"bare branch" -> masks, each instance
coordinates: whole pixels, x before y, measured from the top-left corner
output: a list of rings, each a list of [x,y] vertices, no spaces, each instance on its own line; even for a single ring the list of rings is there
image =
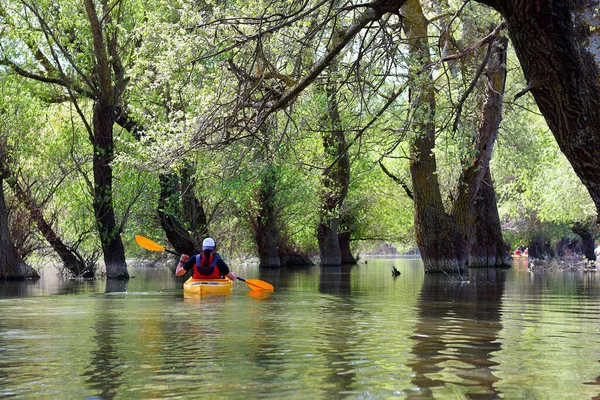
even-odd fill
[[[405,191],[407,195],[410,199],[413,199],[413,194],[411,190],[408,186],[405,181],[399,178],[388,171],[381,161],[379,161],[379,165],[383,172],[389,177],[397,183],[402,186],[402,187]]]

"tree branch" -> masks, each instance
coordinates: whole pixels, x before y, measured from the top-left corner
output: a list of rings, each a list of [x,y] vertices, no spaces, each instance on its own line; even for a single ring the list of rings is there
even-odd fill
[[[390,173],[380,160],[379,165],[383,172],[389,177],[397,183],[402,186],[402,187],[405,191],[408,197],[412,200],[413,198],[413,194],[411,190],[408,186],[405,181]]]

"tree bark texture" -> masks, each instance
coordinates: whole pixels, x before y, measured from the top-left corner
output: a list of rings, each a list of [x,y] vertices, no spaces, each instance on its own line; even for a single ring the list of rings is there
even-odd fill
[[[338,236],[338,231],[342,206],[348,192],[350,168],[345,136],[339,112],[336,93],[337,87],[335,80],[332,76],[336,68],[336,64],[332,63],[330,67],[326,86],[327,104],[327,120],[330,124],[325,124],[329,129],[322,132],[322,136],[325,159],[330,164],[325,168],[321,180],[321,205],[319,226],[317,235],[322,265],[337,266],[342,265],[342,259]]]
[[[422,74],[414,74],[411,80],[411,102],[414,106],[413,124],[415,128],[410,149],[410,170],[413,188],[414,222],[416,239],[426,272],[459,272],[465,268],[467,252],[466,240],[457,229],[455,218],[445,212],[437,176],[437,167],[435,155],[433,151],[435,144],[435,125],[434,121],[436,106],[434,88],[432,77],[426,73]],[[427,23],[418,0],[408,0],[402,8],[401,13],[404,18],[403,29],[408,39],[412,70],[417,71],[424,65],[430,62],[427,28]]]
[[[357,260],[352,253],[350,244],[351,240],[351,233],[348,231],[341,231],[338,228],[338,239],[340,250],[341,256],[341,260],[342,264],[356,264]]]
[[[468,267],[489,267],[508,266],[510,259],[510,248],[503,238],[501,228],[501,224],[497,206],[496,195],[494,190],[492,178],[488,167],[484,177],[479,187],[478,193],[474,203],[475,223],[473,240],[469,247],[468,262]]]
[[[562,151],[587,189],[597,208],[600,213],[600,90],[598,65],[590,50],[598,32],[586,23],[586,13],[590,13],[596,3],[573,0],[480,0],[481,3],[489,5],[498,10],[507,21],[509,35],[515,49],[528,83],[528,87]]]
[[[276,268],[281,266],[278,245],[280,241],[279,218],[276,205],[276,190],[277,174],[273,166],[267,166],[263,172],[261,178],[260,185],[256,192],[256,199],[258,206],[255,217],[251,219],[252,228],[259,258],[259,268]]]
[[[595,244],[593,234],[589,228],[580,223],[575,223],[572,228],[572,232],[580,236],[582,241],[584,255],[587,259],[596,261]]]

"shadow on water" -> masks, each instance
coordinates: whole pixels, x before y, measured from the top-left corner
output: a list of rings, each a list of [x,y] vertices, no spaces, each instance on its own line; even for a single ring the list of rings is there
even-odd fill
[[[411,350],[414,356],[409,365],[415,373],[412,383],[418,387],[422,396],[428,398],[434,395],[434,388],[443,388],[451,382],[461,387],[465,398],[492,399],[502,397],[495,385],[500,379],[493,374],[493,367],[498,364],[492,360],[493,354],[501,349],[499,333],[502,328],[501,319],[501,311],[502,297],[505,289],[506,271],[499,269],[470,269],[467,282],[444,274],[426,274],[417,304],[418,310],[418,318],[412,338],[416,343]]]

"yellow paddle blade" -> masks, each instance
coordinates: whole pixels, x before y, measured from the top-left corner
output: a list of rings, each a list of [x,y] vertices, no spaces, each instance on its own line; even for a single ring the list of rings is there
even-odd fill
[[[261,280],[253,279],[246,279],[245,281],[253,290],[274,291],[274,286],[271,284],[267,282]]]
[[[138,235],[136,235],[136,241],[138,245],[148,250],[155,251],[165,251],[165,248],[161,246],[157,243],[145,237]]]

